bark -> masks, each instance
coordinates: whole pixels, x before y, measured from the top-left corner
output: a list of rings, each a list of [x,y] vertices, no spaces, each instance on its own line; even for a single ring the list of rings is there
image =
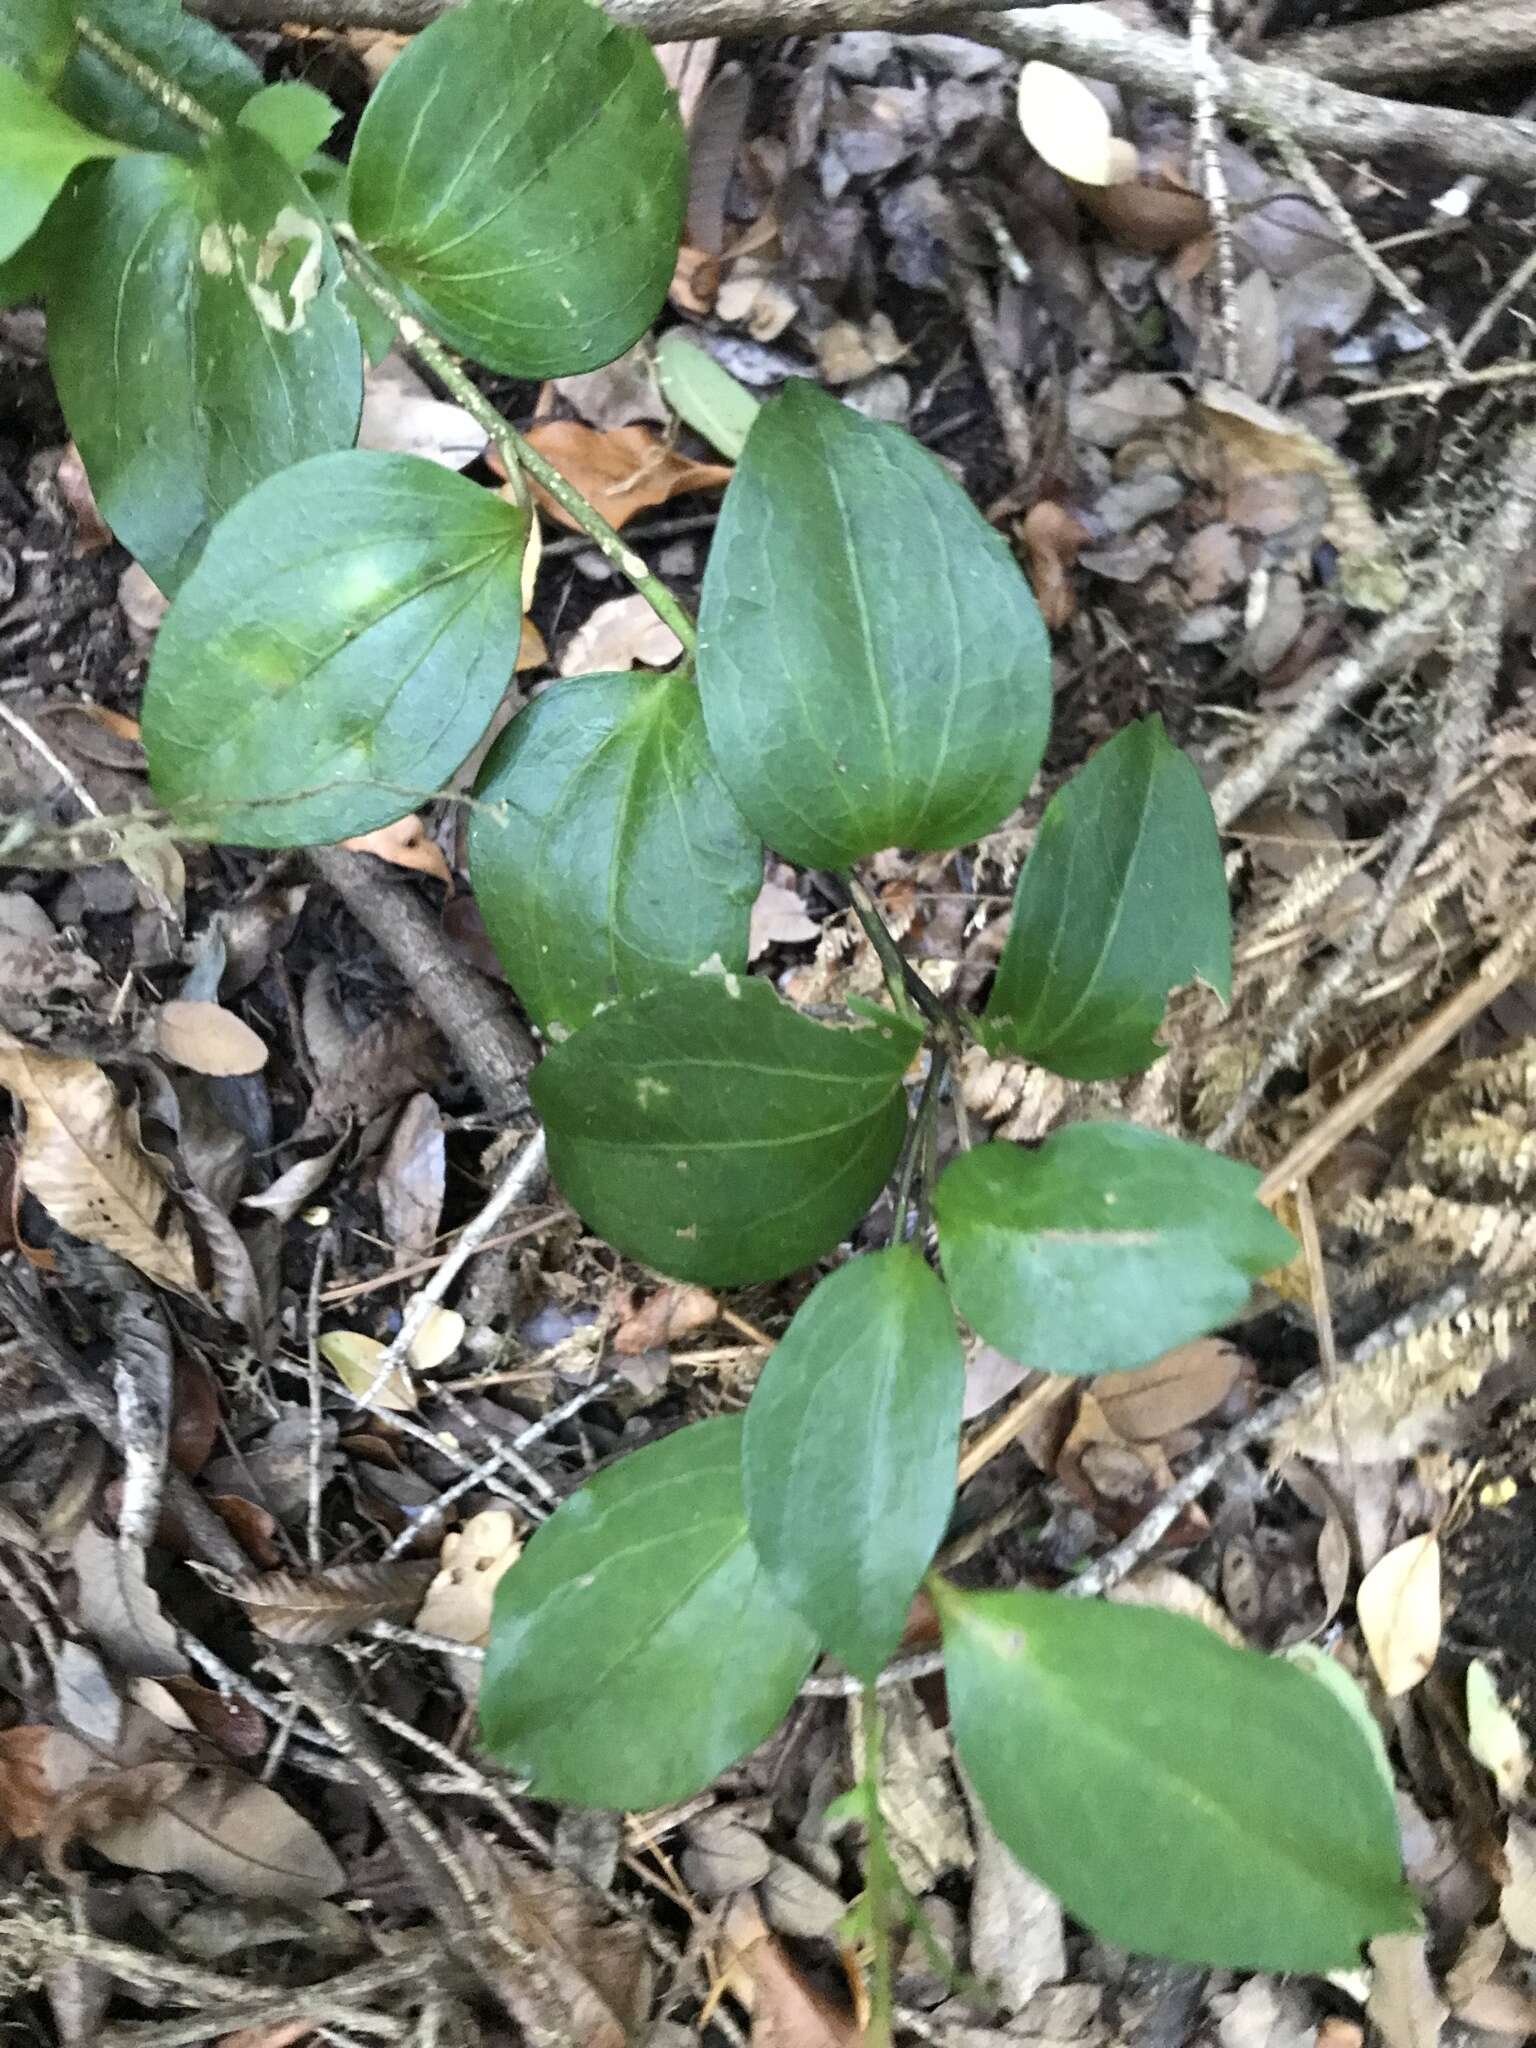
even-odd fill
[[[1536,0],[1450,0],[1442,4],[1377,20],[1283,36],[1268,45],[1268,53],[1277,61],[1347,85],[1366,86],[1385,81],[1399,84],[1497,72],[1536,56]]]

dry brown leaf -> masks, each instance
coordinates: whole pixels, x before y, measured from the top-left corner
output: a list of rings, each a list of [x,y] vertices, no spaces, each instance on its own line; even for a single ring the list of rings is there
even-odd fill
[[[150,1873],[185,1872],[225,1896],[296,1901],[327,1897],[342,1887],[346,1874],[316,1829],[269,1787],[232,1770],[175,1764],[141,1765],[107,1780],[93,1799],[91,1784],[59,1810],[61,1824],[113,1862]]]
[[[1094,1392],[1106,1419],[1119,1436],[1131,1442],[1149,1442],[1167,1437],[1207,1415],[1224,1401],[1240,1377],[1244,1357],[1234,1346],[1216,1338],[1203,1338],[1175,1348],[1141,1369],[1101,1375],[1094,1381]]]
[[[1105,1597],[1115,1604],[1151,1607],[1197,1620],[1234,1647],[1245,1647],[1246,1639],[1229,1615],[1206,1590],[1170,1566],[1155,1563],[1144,1566],[1107,1590]]]
[[[523,619],[521,629],[520,642],[515,664],[515,672],[520,674],[547,664],[549,659],[547,646],[537,626],[528,618]]]
[[[1432,1669],[1438,1650],[1441,1628],[1441,1567],[1438,1540],[1432,1532],[1410,1538],[1386,1553],[1365,1575],[1356,1594],[1357,1618],[1386,1696],[1397,1697],[1416,1686]]]
[[[795,889],[775,881],[766,881],[754,901],[750,916],[748,948],[748,961],[755,962],[773,944],[798,944],[818,940],[821,927],[808,917],[803,900]]]
[[[451,887],[452,877],[446,858],[419,816],[412,815],[369,833],[339,842],[344,849],[368,854],[400,868],[425,874]]]
[[[374,1620],[409,1621],[420,1603],[423,1587],[433,1578],[433,1565],[403,1559],[384,1563],[341,1566],[317,1573],[275,1572],[233,1584],[230,1592],[243,1604],[254,1626],[264,1635],[284,1643],[304,1645],[332,1644]]]
[[[89,1765],[89,1753],[77,1739],[53,1727],[25,1724],[0,1732],[0,1842],[38,1839],[46,1834],[62,1790]],[[76,1773],[60,1766],[72,1758],[85,1760]]]
[[[620,1323],[613,1338],[614,1350],[623,1355],[632,1356],[662,1348],[674,1341],[708,1327],[718,1316],[717,1298],[701,1286],[669,1284],[662,1287]]]
[[[368,1408],[393,1412],[411,1412],[419,1405],[416,1388],[402,1368],[394,1365],[381,1379],[378,1367],[388,1348],[378,1340],[358,1332],[341,1330],[322,1333],[318,1341],[319,1352],[333,1368],[344,1386]]]
[[[621,527],[637,514],[683,493],[724,487],[732,473],[729,465],[693,461],[668,447],[643,424],[601,431],[574,421],[549,421],[533,427],[527,437],[532,446],[559,470],[614,527]],[[535,485],[540,505],[548,515],[570,530],[580,530],[568,514]]]
[[[682,653],[682,645],[670,627],[653,612],[646,598],[637,593],[599,604],[568,642],[558,666],[562,676],[627,670],[637,665],[663,669]]]
[[[198,1292],[194,1256],[186,1224],[170,1200],[162,1169],[141,1149],[135,1114],[121,1106],[109,1077],[95,1062],[57,1057],[10,1041],[0,1045],[0,1083],[12,1091],[26,1111],[27,1128],[20,1164],[22,1182],[63,1230],[121,1255],[158,1283],[189,1294]]]
[[[1134,145],[1113,135],[1108,110],[1092,89],[1074,74],[1055,65],[1037,60],[1025,64],[1019,77],[1016,112],[1024,136],[1045,162],[1064,176],[1084,185],[1103,187],[1123,185],[1137,176],[1140,158]]]
[[[1448,2011],[1434,1988],[1427,1961],[1425,1935],[1406,1933],[1378,1936],[1367,1945],[1374,1969],[1365,2012],[1379,2031],[1385,2048],[1436,2048]]]
[[[734,1993],[752,2012],[752,2048],[858,2048],[864,2037],[853,2015],[833,2005],[807,1982],[783,1945],[771,1934],[753,1897],[746,1894],[734,1901],[725,1919],[724,1940],[729,1952],[729,1980]]]
[[[268,1187],[257,1194],[242,1198],[241,1206],[266,1211],[285,1223],[299,1212],[328,1178],[346,1141],[344,1136],[322,1153],[302,1159],[283,1173]]]
[[[400,356],[392,352],[366,372],[357,446],[361,448],[405,453],[458,472],[480,458],[488,444],[488,434],[464,408],[433,396],[427,385]]]
[[[118,1669],[125,1674],[158,1677],[183,1673],[188,1669],[175,1632],[147,1579],[143,1551],[125,1548],[87,1521],[77,1534],[70,1559],[78,1579],[77,1613],[79,1624]]]
[[[1051,499],[1039,499],[1029,510],[1017,531],[1025,551],[1030,581],[1046,625],[1056,631],[1069,624],[1076,611],[1076,593],[1071,573],[1078,556],[1092,538],[1089,528],[1065,507]]]
[[[379,1171],[377,1191],[386,1232],[398,1252],[419,1255],[430,1252],[438,1232],[446,1189],[446,1142],[441,1113],[432,1095],[420,1092],[410,1098],[397,1121]]]
[[[1068,179],[1069,186],[1079,203],[1121,244],[1141,254],[1162,256],[1204,236],[1209,227],[1209,209],[1200,195],[1172,185],[1134,181],[1099,187]]]
[[[503,1510],[486,1510],[470,1518],[463,1528],[444,1537],[438,1570],[432,1578],[414,1619],[418,1629],[471,1645],[483,1644],[489,1631],[496,1586],[520,1554],[521,1542],[511,1515]]]
[[[266,1064],[269,1049],[253,1029],[217,1002],[176,1000],[164,1003],[154,1015],[155,1047],[174,1064],[211,1077],[258,1073]]]
[[[57,468],[55,479],[60,496],[74,519],[76,531],[74,549],[77,558],[93,554],[112,542],[114,535],[101,515],[78,448],[72,441],[66,446]]]

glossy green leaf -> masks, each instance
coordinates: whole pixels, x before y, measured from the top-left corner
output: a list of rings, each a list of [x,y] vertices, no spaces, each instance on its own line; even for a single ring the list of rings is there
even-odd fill
[[[958,1309],[979,1334],[1005,1354],[1035,1369],[1059,1375],[1128,1370],[1226,1322],[1246,1304],[1253,1280],[1295,1257],[1295,1241],[1257,1199],[1258,1171],[1163,1134],[1119,1123],[1082,1123],[1061,1128],[1033,1151],[999,1140],[954,1158],[939,1180],[934,1199],[944,1271]]]
[[[339,110],[324,93],[300,81],[285,81],[264,87],[241,107],[237,125],[260,136],[293,168],[301,167],[326,139],[340,117]]]
[[[1039,1593],[964,1593],[942,1584],[934,1588],[943,1626],[947,1689],[955,1746],[993,1827],[1013,1854],[1099,1936],[1129,1949],[1216,1967],[1315,1972],[1356,1966],[1362,1942],[1418,1925],[1412,1895],[1402,1878],[1394,1802],[1351,1715],[1323,1685],[1288,1663],[1231,1647],[1197,1621],[1149,1609],[1085,1602]]]
[[[435,464],[404,454],[352,451],[312,458],[256,487],[223,520],[160,628],[143,705],[143,733],[155,792],[187,830],[245,844],[275,846],[333,841],[372,830],[410,811],[442,785],[475,745],[504,693],[518,645],[526,513]]]
[[[673,97],[646,39],[612,22],[592,0],[468,0],[419,34],[388,70],[367,107],[351,158],[351,218],[362,243],[417,297],[433,327],[491,368],[525,378],[592,370],[622,353],[646,330],[665,299],[680,240],[687,176],[685,140]]]
[[[469,825],[470,864],[476,899],[499,957],[528,1012],[541,1027],[567,1033],[585,1024],[599,1007],[689,975],[712,959],[725,969],[746,971],[750,909],[761,882],[762,850],[722,783],[705,739],[696,691],[690,677],[624,673],[581,677],[553,685],[510,721],[487,760],[476,794],[484,805],[502,806],[502,818],[480,808]]]
[[[547,1056],[531,1078],[531,1094],[547,1130],[551,1172],[567,1200],[609,1244],[664,1273],[714,1286],[780,1278],[832,1248],[864,1214],[894,1166],[907,1118],[902,1077],[921,1040],[916,1028],[893,1016],[852,1030],[819,1024],[782,1004],[764,980],[706,974],[607,1010]]]
[[[657,377],[666,402],[683,422],[705,438],[730,462],[739,460],[762,403],[706,351],[688,338],[684,328],[671,328],[657,342],[655,356]]]
[[[64,71],[74,44],[73,7],[70,0],[14,0],[0,9],[0,67],[9,67],[41,91],[51,91]]]
[[[1193,763],[1167,740],[1160,718],[1152,717],[1122,730],[1050,802],[1018,888],[1012,924],[982,1028],[992,1049],[1024,1056],[1067,1078],[1086,1080],[1122,1076],[1150,1065],[1164,1051],[1157,1038],[1169,992],[1199,978],[1225,998],[1231,993],[1230,915],[1219,841],[1210,803]]]
[[[90,160],[123,155],[123,146],[82,126],[15,70],[0,63],[0,259],[8,258],[28,241],[75,170]]]
[[[356,324],[336,293],[342,270],[334,242],[300,180],[260,138],[233,127],[197,164],[164,155],[131,157],[85,176],[65,201],[60,229],[72,253],[51,282],[49,302],[50,360],[66,420],[78,444],[103,517],[163,590],[174,594],[199,554],[215,521],[257,482],[307,457],[351,445],[361,409],[361,353]]]
[[[955,1496],[965,1366],[954,1316],[943,1286],[915,1250],[902,1245],[857,1258],[817,1284],[767,1361],[748,1408],[743,1449],[743,1484],[752,1541],[782,1596],[856,1676],[872,1681],[900,1641],[911,1599],[943,1536]]]
[[[602,1471],[562,1504],[499,1583],[480,1697],[482,1739],[501,1764],[529,1780],[536,1797],[621,1809],[652,1809],[688,1797],[765,1739],[789,1708],[815,1656],[815,1640],[805,1623],[779,1600],[747,1537],[740,1482],[741,1418],[736,1415],[689,1426]]]
[[[903,431],[866,420],[804,381],[795,381],[759,414],[726,495],[707,566],[700,611],[699,683],[711,745],[741,808],[771,846],[802,865],[839,867],[889,846],[950,849],[992,829],[1022,800],[1041,757],[1050,708],[1050,655],[1038,607],[1008,549],[939,464]]]
[[[262,89],[262,74],[235,42],[208,23],[183,10],[179,0],[74,0],[73,12],[84,15],[129,54],[178,87],[216,120],[233,123],[245,102]],[[199,158],[205,141],[201,130],[135,82],[83,40],[78,44],[60,83],[60,101],[84,124],[139,148]]]
[[[46,217],[44,225],[12,255],[0,262],[0,309],[12,307],[33,299],[44,299],[50,281],[53,263],[59,251]]]

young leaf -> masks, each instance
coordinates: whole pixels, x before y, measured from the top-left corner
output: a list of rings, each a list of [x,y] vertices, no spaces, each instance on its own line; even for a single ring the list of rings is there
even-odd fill
[[[1208,798],[1191,761],[1168,742],[1160,720],[1154,716],[1122,730],[1050,802],[1018,889],[1011,927],[982,1028],[990,1048],[1026,1057],[1069,1079],[1113,1078],[1148,1067],[1163,1051],[1156,1038],[1169,991],[1199,977],[1225,998],[1230,992],[1231,954],[1228,900],[1218,837]]]
[[[80,125],[14,69],[0,63],[0,133],[5,137],[0,156],[0,259],[9,258],[33,235],[51,204],[76,169],[94,159],[124,155],[123,146]]]
[[[256,486],[220,524],[160,629],[143,704],[143,735],[156,795],[179,812],[183,827],[251,845],[278,846],[334,841],[368,832],[408,812],[458,767],[490,720],[508,679],[521,619],[520,566],[528,515],[444,469],[417,457],[357,450],[314,457]]]
[[[604,1011],[573,1038],[551,1050],[530,1081],[534,1103],[547,1128],[551,1173],[572,1205],[611,1245],[670,1276],[711,1285],[737,1285],[780,1277],[831,1249],[862,1215],[894,1167],[907,1117],[901,1078],[920,1041],[916,1028],[895,1017],[854,1030],[823,1026],[782,1004],[766,981],[708,973]]]
[[[622,1809],[650,1809],[686,1798],[767,1737],[792,1702],[816,1652],[806,1623],[781,1603],[751,1546],[742,1505],[740,1471],[741,1418],[733,1415],[687,1427],[605,1469],[560,1506],[499,1584],[480,1694],[481,1730],[487,1747],[505,1767],[529,1778],[535,1797]]]
[[[650,47],[637,32],[615,25],[591,0],[468,0],[418,35],[388,70],[366,109],[351,158],[350,216],[361,241],[420,301],[432,326],[491,368],[524,378],[594,369],[620,355],[647,329],[665,297],[679,247],[687,180],[686,147],[676,105]]]
[[[243,104],[263,87],[261,72],[230,37],[182,9],[179,0],[75,0],[70,12],[83,15],[122,47],[180,89],[216,119],[233,124]],[[61,82],[59,95],[62,105],[88,126],[135,147],[198,158],[205,141],[200,129],[169,109],[86,42],[79,41]]]
[[[239,126],[261,136],[275,152],[296,170],[319,148],[339,120],[339,110],[324,93],[302,82],[290,80],[266,86],[243,105],[237,118]]]
[[[901,1246],[856,1258],[815,1287],[767,1362],[747,1412],[743,1450],[743,1481],[751,1539],[780,1592],[855,1675],[871,1681],[899,1643],[912,1595],[942,1538],[954,1499],[965,1366],[952,1310],[941,1283],[914,1250]]]
[[[71,253],[49,284],[50,359],[63,410],[82,454],[103,517],[164,592],[173,593],[192,567],[216,519],[257,482],[313,454],[352,443],[361,407],[361,353],[356,324],[336,294],[342,268],[333,241],[301,182],[261,138],[235,128],[193,164],[171,156],[133,156],[79,181],[62,208],[60,231]]]
[[[688,338],[683,328],[672,328],[658,341],[655,351],[656,375],[666,401],[681,420],[710,442],[727,461],[738,462],[762,403],[707,352]]]
[[[1310,1973],[1355,1966],[1365,1939],[1418,1924],[1412,1897],[1402,1878],[1394,1804],[1359,1729],[1329,1690],[1287,1662],[1232,1648],[1201,1624],[1177,1615],[1035,1593],[967,1594],[941,1583],[934,1588],[943,1626],[948,1698],[957,1750],[994,1828],[1013,1853],[1099,1935],[1123,1947],[1210,1966]]]
[[[1296,1255],[1294,1241],[1257,1200],[1258,1171],[1162,1134],[1119,1123],[1067,1125],[1032,1152],[998,1141],[956,1157],[942,1175],[934,1197],[944,1271],[958,1309],[987,1342],[1031,1367],[1059,1374],[1085,1374],[1133,1368],[1228,1321],[1247,1301],[1253,1280]]]
[[[74,43],[73,8],[70,0],[25,0],[23,6],[13,6],[0,13],[0,66],[9,67],[38,90],[49,93],[62,75]]]
[[[599,1007],[691,974],[712,957],[726,969],[746,969],[749,914],[761,880],[762,850],[719,778],[705,738],[696,689],[688,676],[613,674],[584,677],[548,688],[511,721],[487,761],[476,793],[482,805],[503,806],[500,819],[483,808],[472,817],[469,838],[471,876],[490,937],[524,1006],[542,1029],[569,1032],[585,1024]]]
[[[705,719],[716,758],[743,811],[773,848],[803,865],[840,867],[887,847],[949,848],[992,830],[1022,798],[1038,765],[1049,719],[1051,661],[1038,607],[1008,549],[936,461],[903,431],[866,420],[802,380],[759,413],[725,499],[702,590],[698,674]]]

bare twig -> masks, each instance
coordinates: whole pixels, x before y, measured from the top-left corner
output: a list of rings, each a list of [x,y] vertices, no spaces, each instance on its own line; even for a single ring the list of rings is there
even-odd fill
[[[308,1560],[311,1570],[319,1570],[322,1563],[321,1530],[321,1502],[323,1487],[323,1384],[319,1346],[319,1329],[321,1293],[331,1242],[331,1231],[327,1227],[316,1246],[306,1303],[306,1354],[309,1432],[307,1450],[306,1490],[307,1494],[306,1535]]]
[[[1033,430],[1028,409],[1022,397],[1014,373],[1001,353],[992,294],[980,272],[956,259],[953,268],[956,295],[1008,454],[1016,491],[1026,488],[1033,474],[1035,457]]]
[[[1345,84],[1372,86],[1385,82],[1395,85],[1506,70],[1536,55],[1536,0],[1439,0],[1441,4],[1330,28],[1302,31],[1277,38],[1268,47],[1274,60]]]
[[[76,774],[56,753],[29,722],[0,701],[0,719],[57,774],[85,812],[93,818],[102,818],[104,813]]]
[[[1218,106],[1221,72],[1215,53],[1213,0],[1192,0],[1189,19],[1189,39],[1193,92],[1192,153],[1195,160],[1196,184],[1208,207],[1216,253],[1216,305],[1221,377],[1230,387],[1240,384],[1240,341],[1238,329],[1236,261],[1230,195],[1222,163]]]

